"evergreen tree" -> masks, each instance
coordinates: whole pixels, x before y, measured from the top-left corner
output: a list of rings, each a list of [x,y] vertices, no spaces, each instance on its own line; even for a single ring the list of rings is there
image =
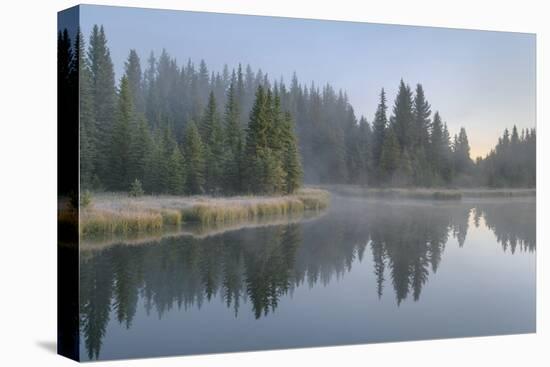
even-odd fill
[[[274,101],[270,89],[265,92],[263,87],[259,84],[256,94],[256,98],[251,112],[249,125],[247,130],[244,161],[245,177],[244,187],[245,191],[256,193],[265,193],[269,194],[283,191],[285,175],[282,165],[281,159],[282,155],[280,149],[273,149],[280,146],[279,127],[272,126],[276,123],[281,123],[279,105],[276,97]]]
[[[380,101],[378,105],[373,123],[372,153],[373,165],[375,167],[380,167],[380,161],[382,149],[384,142],[385,134],[388,122],[386,114],[387,110],[385,92],[383,88],[380,93]]]
[[[154,122],[158,120],[160,112],[159,104],[157,72],[157,61],[153,52],[151,52],[147,61],[147,66],[144,77],[144,96],[146,96],[145,106],[145,110],[146,116],[150,126],[153,126]]]
[[[288,194],[294,193],[301,185],[302,177],[302,168],[299,156],[298,145],[294,131],[294,127],[290,113],[286,111],[281,128],[281,136],[283,147],[282,168],[284,172],[284,192]]]
[[[83,36],[79,29],[74,48],[77,52],[79,83],[79,106],[80,128],[80,174],[81,188],[86,189],[94,188],[94,184],[97,180],[95,168],[97,139],[97,134],[92,91],[92,78],[88,61],[85,51],[85,42]]]
[[[245,191],[254,192],[258,192],[261,188],[258,182],[262,180],[264,174],[261,159],[262,151],[267,148],[268,137],[266,133],[269,127],[268,114],[269,107],[266,100],[266,96],[262,87],[257,88],[256,99],[250,114],[250,119],[246,133],[244,164],[245,173],[244,177],[246,181],[244,182],[245,186]]]
[[[409,86],[405,84],[403,80],[401,79],[397,96],[396,97],[393,109],[393,114],[391,118],[392,126],[400,147],[401,151],[405,149],[410,149],[413,144],[413,110],[412,93]]]
[[[399,144],[395,133],[392,126],[387,129],[382,150],[380,162],[381,170],[383,173],[383,179],[387,180],[391,180],[400,163],[400,155]]]
[[[470,157],[470,148],[467,135],[465,130],[462,126],[458,136],[455,136],[453,147],[454,151],[454,168],[456,174],[469,174],[473,164]],[[508,141],[507,131],[506,130],[505,136],[507,140],[504,144],[507,145]]]
[[[151,148],[151,136],[145,116],[143,114],[139,114],[137,118],[137,123],[131,128],[130,135],[130,144],[128,162],[128,177],[130,181],[137,179],[143,181],[146,174],[147,157],[149,156]]]
[[[168,161],[168,192],[175,195],[180,195],[184,193],[185,176],[184,165],[184,159],[179,148],[176,145],[173,149]]]
[[[442,146],[444,150],[444,154],[442,155],[443,161],[441,165],[441,175],[443,179],[447,184],[451,182],[453,177],[454,171],[452,158],[451,139],[449,131],[446,123],[444,123],[443,128],[443,134],[442,132],[443,139]]]
[[[366,185],[370,182],[375,182],[374,179],[372,151],[371,147],[373,138],[372,137],[373,134],[369,123],[364,117],[360,117],[357,140],[359,160],[359,171],[357,175],[359,184]]]
[[[117,113],[110,143],[109,166],[109,178],[108,183],[110,188],[114,190],[124,190],[128,188],[130,184],[130,180],[128,176],[128,166],[129,166],[131,130],[133,128],[135,116],[132,98],[127,77],[123,76],[121,80]]]
[[[443,134],[443,125],[438,111],[436,111],[433,119],[430,138],[430,144],[429,148],[430,156],[431,167],[436,177],[440,177],[442,173],[444,163],[443,158],[447,147],[445,146]]]
[[[241,190],[242,170],[242,158],[243,136],[240,119],[240,114],[235,83],[232,82],[229,87],[226,100],[225,113],[225,142],[226,152],[224,168],[225,166],[225,186],[229,192],[238,192]]]
[[[417,84],[414,100],[413,113],[413,122],[411,131],[412,135],[412,147],[408,150],[412,153],[411,162],[411,170],[413,177],[413,183],[417,186],[430,186],[433,180],[432,171],[428,159],[427,154],[429,150],[429,136],[431,108],[425,97],[424,91],[421,84]]]
[[[165,180],[165,173],[166,171],[165,166],[164,149],[160,135],[156,130],[151,139],[151,144],[145,159],[144,187],[146,191],[153,194],[157,194],[165,192],[167,184]]]
[[[413,137],[414,141],[413,145],[416,150],[421,149],[428,146],[429,140],[429,136],[431,108],[430,104],[426,100],[423,88],[421,84],[417,84],[414,102],[414,110]]]
[[[216,101],[213,90],[211,91],[209,97],[207,106],[203,114],[201,125],[201,136],[202,140],[205,144],[205,162],[206,166],[205,177],[205,183],[207,191],[213,193],[217,193],[221,191],[223,180],[223,175],[224,147],[224,142],[223,131],[217,109]]]
[[[204,178],[205,170],[204,149],[198,129],[192,120],[187,123],[184,139],[184,151],[186,180],[186,191],[191,194],[202,194],[204,191],[204,185],[205,183]]]
[[[111,135],[113,127],[116,108],[116,98],[113,65],[111,59],[103,26],[99,27],[94,25],[90,38],[88,54],[92,79],[92,91],[94,106],[97,135],[97,153],[95,165],[100,179],[107,181],[110,168],[109,163]]]
[[[125,63],[125,74],[128,80],[129,85],[131,93],[133,98],[133,102],[137,112],[145,112],[145,108],[143,100],[143,89],[142,72],[140,63],[140,59],[135,49],[131,49],[128,57]]]

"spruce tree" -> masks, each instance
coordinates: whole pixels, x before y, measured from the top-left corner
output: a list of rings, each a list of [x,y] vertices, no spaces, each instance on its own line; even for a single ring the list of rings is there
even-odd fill
[[[168,166],[168,179],[167,188],[169,193],[175,195],[180,195],[184,193],[185,176],[184,163],[184,159],[178,146],[174,146],[174,147],[168,161],[167,168]]]
[[[473,163],[470,157],[470,148],[468,138],[464,127],[461,127],[460,131],[458,136],[455,136],[454,148],[455,162],[455,170],[457,174],[469,173]],[[508,144],[510,140],[507,140],[504,144]],[[504,136],[508,139],[508,135]],[[506,132],[507,135],[507,129]]]
[[[386,112],[387,114],[386,98],[384,89],[382,88],[380,95],[380,101],[377,108],[374,119],[373,124],[372,152],[373,164],[375,167],[379,167],[380,163],[380,159],[386,130],[388,122]]]
[[[391,118],[392,126],[401,150],[408,149],[412,146],[413,141],[412,137],[413,117],[413,110],[412,93],[409,86],[405,84],[403,80],[401,79],[397,96],[396,97],[393,109],[393,114]]]
[[[387,129],[385,137],[381,155],[380,164],[382,175],[382,179],[386,181],[391,181],[395,172],[399,166],[400,162],[400,152],[398,140],[392,126]],[[401,161],[402,165],[406,163]]]
[[[454,171],[452,157],[451,139],[449,131],[446,122],[443,125],[443,132],[442,134],[443,138],[442,147],[444,151],[443,157],[443,161],[441,164],[441,174],[444,180],[447,184],[451,182],[453,177]]]
[[[372,157],[372,151],[371,147],[372,143],[372,136],[373,134],[370,125],[365,117],[362,116],[359,121],[357,143],[358,145],[359,165],[358,179],[357,183],[361,185],[366,185],[370,182],[375,182],[374,177]]]
[[[204,143],[206,171],[205,172],[205,185],[208,192],[213,193],[221,192],[223,177],[224,143],[223,130],[217,108],[215,96],[212,90],[209,95],[207,106],[203,114],[201,125],[201,138]]]
[[[128,188],[130,184],[128,173],[128,167],[130,152],[131,130],[134,124],[135,114],[130,90],[128,80],[124,75],[121,80],[117,112],[110,143],[109,166],[108,185],[114,190],[124,190]]]
[[[159,192],[169,192],[169,183],[171,174],[169,164],[172,154],[177,145],[173,132],[173,127],[167,120],[162,122],[163,125],[160,137],[161,141],[160,145],[161,149],[161,155],[162,159],[159,166],[160,167],[159,178],[160,185]]]
[[[97,178],[95,168],[96,157],[97,135],[92,92],[92,78],[87,57],[85,51],[85,42],[83,36],[79,29],[74,48],[77,52],[79,83],[79,106],[80,128],[80,175],[81,187],[84,189],[93,189]]]
[[[137,179],[143,182],[144,181],[146,166],[146,160],[150,152],[152,142],[151,141],[151,136],[145,116],[142,114],[138,114],[137,121],[132,127],[130,133],[130,144],[128,162],[128,177],[130,181]]]
[[[125,74],[128,79],[130,89],[133,99],[133,101],[136,111],[141,112],[145,112],[145,108],[143,98],[143,89],[142,72],[140,63],[140,59],[135,49],[131,49],[128,57],[125,63]]]
[[[193,194],[200,194],[204,193],[204,186],[205,182],[204,180],[205,168],[204,149],[198,129],[192,120],[187,123],[184,138],[184,154],[186,178],[186,192]]]
[[[429,149],[430,155],[430,161],[432,169],[435,175],[440,177],[442,173],[443,165],[443,160],[446,148],[444,143],[443,132],[443,125],[438,111],[436,111],[434,115],[432,125],[430,139],[430,145]]]
[[[97,170],[99,177],[102,181],[113,181],[111,177],[108,177],[110,169],[109,164],[111,136],[113,127],[116,108],[116,97],[113,64],[111,59],[103,26],[99,27],[95,24],[90,37],[88,55],[92,79],[92,92],[94,103],[94,107],[97,135],[97,160],[95,166]]]
[[[241,191],[242,167],[243,132],[241,127],[240,114],[236,92],[236,88],[235,83],[231,83],[227,93],[225,111],[225,149],[226,153],[224,162],[224,167],[225,171],[224,176],[224,187],[229,191],[235,193]]]
[[[166,184],[164,181],[165,163],[163,146],[161,136],[160,138],[159,134],[156,130],[151,139],[150,147],[145,158],[144,187],[145,191],[154,194],[159,194],[165,191]]]
[[[427,148],[429,141],[431,107],[427,100],[426,100],[423,88],[421,84],[417,84],[414,101],[414,105],[413,112],[414,110],[413,138],[415,139],[414,146],[415,149],[423,148]]]
[[[267,101],[266,95],[263,88],[259,86],[256,93],[256,98],[250,114],[250,119],[246,133],[245,152],[244,158],[245,160],[244,166],[245,170],[245,190],[251,192],[258,192],[262,189],[258,183],[264,179],[264,165],[262,161],[263,154],[263,150],[267,149],[267,145],[268,139],[267,132],[269,128],[268,113],[269,107]]]
[[[286,112],[282,124],[280,133],[283,147],[282,158],[282,168],[284,172],[284,192],[287,194],[292,194],[301,186],[302,176],[303,173],[299,155],[297,139],[294,132],[294,128],[291,116],[289,112]]]
[[[429,143],[429,136],[431,108],[425,97],[424,91],[421,84],[417,84],[414,100],[413,111],[413,122],[411,127],[412,139],[411,147],[408,149],[411,153],[411,163],[413,179],[413,183],[417,186],[431,186],[433,179],[432,171],[428,161]]]

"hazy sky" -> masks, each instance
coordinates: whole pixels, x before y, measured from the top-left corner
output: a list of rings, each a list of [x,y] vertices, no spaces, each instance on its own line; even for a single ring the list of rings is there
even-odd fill
[[[80,13],[81,27],[87,38],[93,24],[104,24],[117,78],[122,75],[124,62],[131,48],[137,49],[144,67],[151,49],[158,55],[164,47],[182,65],[189,58],[197,64],[203,57],[210,70],[221,71],[225,63],[234,68],[240,63],[250,64],[254,70],[260,68],[272,78],[284,78],[288,83],[294,70],[302,83],[321,85],[330,82],[335,88],[346,90],[358,117],[363,115],[372,121],[380,89],[385,87],[391,106],[401,77],[413,87],[417,83],[422,83],[433,111],[438,110],[454,135],[462,125],[467,128],[473,157],[483,155],[493,147],[504,128],[516,124],[519,128],[535,126],[536,76],[535,38],[534,34],[461,30],[440,28],[386,25],[350,22],[282,18],[97,6],[83,6]]]

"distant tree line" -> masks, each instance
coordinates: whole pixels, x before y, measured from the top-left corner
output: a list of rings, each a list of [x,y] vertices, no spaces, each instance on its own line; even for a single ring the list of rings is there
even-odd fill
[[[447,186],[452,185],[535,186],[535,129],[523,132],[517,147],[510,142],[510,150],[500,143],[486,158],[472,162],[467,134],[463,127],[453,138],[438,111],[433,114],[421,84],[417,84],[414,92],[402,79],[390,114],[384,89],[381,90],[378,107],[371,123],[364,117],[357,118],[346,94],[330,86],[302,85],[294,74],[288,87],[283,80],[273,81],[260,69],[255,73],[249,65],[230,70],[226,65],[221,72],[209,71],[203,59],[197,68],[190,60],[182,67],[164,50],[158,58],[151,52],[143,72],[140,59],[135,50],[130,50],[121,79],[117,86],[104,28],[94,25],[87,48],[82,33],[72,42],[67,32],[59,32],[59,53],[60,87],[68,93],[80,92],[80,147],[81,187],[90,189],[127,190],[137,179],[146,192],[182,194],[211,193],[291,193],[299,187],[303,179],[310,183],[346,183],[376,186]],[[509,153],[521,145],[522,154]]]
[[[495,187],[536,187],[536,129],[523,129],[520,135],[516,126],[514,126],[511,135],[508,129],[505,129],[503,134],[495,148],[487,155],[485,159],[478,159],[476,163],[480,175],[479,179],[483,185]]]

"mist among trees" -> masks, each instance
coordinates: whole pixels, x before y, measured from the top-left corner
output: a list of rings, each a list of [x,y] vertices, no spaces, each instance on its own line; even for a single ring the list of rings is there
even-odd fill
[[[129,51],[122,78],[116,82],[105,29],[95,25],[87,41],[81,33],[72,40],[67,32],[60,32],[58,37],[59,87],[62,93],[80,93],[80,159],[81,187],[94,190],[127,191],[137,179],[147,193],[196,194],[237,194],[241,193],[282,194],[294,192],[303,183],[335,183],[377,186],[455,186],[534,187],[536,183],[536,130],[532,129],[519,131],[514,125],[511,135],[506,129],[496,146],[485,158],[471,159],[467,131],[463,127],[453,136],[439,111],[433,109],[421,84],[412,87],[402,80],[392,103],[382,88],[375,114],[370,122],[363,116],[357,117],[344,91],[337,91],[330,85],[302,84],[295,73],[288,85],[282,80],[272,79],[260,69],[255,71],[248,65],[226,66],[220,71],[209,70],[204,59],[197,66],[190,60],[181,66],[165,50],[159,55],[149,54],[144,62],[134,49]]]

